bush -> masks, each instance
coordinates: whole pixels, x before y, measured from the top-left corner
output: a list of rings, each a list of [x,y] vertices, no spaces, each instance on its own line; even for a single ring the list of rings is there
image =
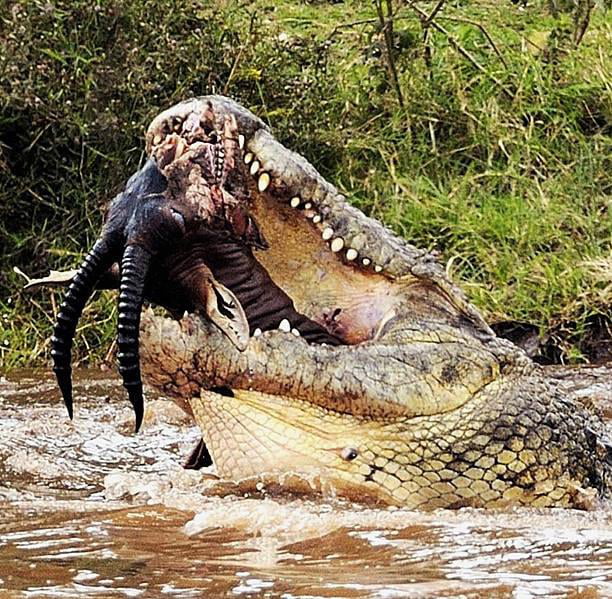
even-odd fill
[[[610,171],[611,102],[608,77],[610,24],[603,10],[593,11],[590,26],[577,48],[571,40],[572,14],[549,14],[545,7],[474,2],[445,4],[434,21],[448,33],[425,25],[414,10],[401,7],[386,38],[374,7],[366,3],[225,2],[118,0],[5,1],[1,16],[0,91],[0,307],[5,325],[0,337],[3,367],[43,363],[60,293],[50,291],[27,297],[17,291],[22,282],[11,270],[16,265],[31,275],[73,267],[99,231],[104,205],[143,161],[142,132],[156,112],[191,95],[223,93],[231,96],[270,122],[280,140],[306,157],[365,211],[381,219],[415,244],[440,251],[450,270],[489,319],[528,321],[555,337],[563,358],[582,359],[583,337],[577,336],[597,314],[609,323],[610,284],[601,278],[601,264],[611,264]],[[86,309],[79,336],[77,361],[99,360],[110,346],[114,327],[113,294],[103,294]],[[398,73],[398,86],[389,75],[389,56]],[[420,2],[417,6],[429,13],[435,3]]]

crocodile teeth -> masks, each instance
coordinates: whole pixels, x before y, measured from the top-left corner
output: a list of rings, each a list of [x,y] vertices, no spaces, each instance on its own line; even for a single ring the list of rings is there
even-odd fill
[[[262,332],[260,328],[256,328],[253,333],[253,337],[257,337],[261,336]]]
[[[334,230],[328,227],[323,230],[322,234],[322,238],[325,242],[326,241],[330,240],[334,234]]]
[[[294,336],[299,337],[300,335],[300,331],[295,328],[294,327],[291,331],[291,332]]]
[[[254,156],[253,153],[249,152],[245,154],[244,158],[244,162],[245,164],[249,164],[253,159]]]
[[[254,160],[251,165],[250,170],[250,174],[253,175],[257,174],[257,173],[259,170],[260,164],[258,160]]]
[[[367,257],[362,259],[362,264],[365,266],[369,266],[371,264],[371,260]]]
[[[357,258],[358,252],[353,248],[349,248],[346,252],[346,260],[351,261]]]
[[[269,185],[270,181],[270,176],[268,173],[264,172],[259,176],[258,183],[258,190],[261,192],[265,191]]]
[[[183,139],[184,138],[179,138],[177,142],[176,143],[174,160],[178,160],[183,154],[184,153],[187,146],[187,145]]]
[[[320,222],[321,222],[321,216],[317,214],[317,215],[314,216],[312,220],[314,221],[312,222],[316,224]]]
[[[379,265],[375,265],[374,268],[375,272],[379,273],[380,272],[383,270],[381,266]]]
[[[240,134],[238,136],[238,142],[240,149],[243,149],[245,144],[245,139],[244,135]]]
[[[290,332],[291,330],[291,326],[288,320],[287,319],[283,319],[280,323],[278,329],[284,332]]]
[[[291,198],[290,202],[290,206],[294,208],[296,208],[299,206],[300,202],[301,201],[299,197],[296,196],[296,197]]]
[[[341,251],[344,246],[344,242],[343,238],[339,237],[338,237],[334,239],[333,240],[330,245],[331,251],[335,253]]]

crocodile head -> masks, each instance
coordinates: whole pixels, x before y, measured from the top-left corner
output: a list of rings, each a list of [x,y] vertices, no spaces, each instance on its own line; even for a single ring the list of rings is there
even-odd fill
[[[235,163],[248,169],[242,183],[249,217],[266,244],[247,252],[248,282],[236,279],[223,259],[209,264],[216,279],[229,288],[244,308],[252,338],[242,351],[203,319],[188,315],[180,323],[146,313],[143,325],[143,364],[151,383],[183,401],[195,415],[219,473],[226,478],[283,481],[292,488],[331,487],[340,495],[411,506],[500,505],[508,502],[541,505],[573,505],[579,503],[582,489],[605,487],[610,465],[595,452],[591,432],[600,426],[598,420],[548,387],[524,353],[495,335],[427,251],[418,250],[354,208],[304,158],[282,146],[254,117],[244,126],[236,116],[239,152]],[[195,101],[191,106],[211,105],[225,116],[240,108],[208,98]],[[563,433],[553,433],[551,416]]]
[[[412,506],[479,505],[510,501],[571,505],[577,487],[605,487],[606,467],[588,452],[598,423],[572,405],[568,406],[533,375],[534,366],[519,349],[495,337],[482,318],[429,254],[415,248],[357,210],[303,158],[280,144],[258,118],[228,99],[214,96],[182,102],[157,117],[146,132],[149,161],[112,204],[100,242],[107,244],[92,257],[106,256],[95,268],[96,276],[120,255],[121,269],[119,363],[138,416],[143,414],[137,334],[143,296],[169,308],[176,318],[185,310],[202,312],[177,321],[147,313],[142,324],[142,364],[150,382],[180,400],[195,416],[220,474],[233,479],[300,474],[347,495]],[[56,370],[62,378],[66,364],[64,315],[60,313],[56,334]],[[551,437],[550,412],[566,426],[565,440]],[[517,416],[529,410],[528,421]],[[87,259],[80,271],[88,275]]]
[[[136,413],[136,430],[142,421],[143,405],[139,358],[139,321],[143,298],[166,306],[175,316],[187,311],[200,311],[219,327],[237,348],[244,349],[252,332],[259,328],[264,330],[288,319],[310,339],[338,343],[336,338],[307,318],[295,313],[291,299],[279,289],[253,257],[253,251],[269,247],[251,213],[255,195],[265,192],[270,182],[270,174],[263,174],[254,181],[251,175],[256,165],[245,159],[245,137],[265,129],[264,124],[253,115],[225,98],[211,97],[184,102],[159,115],[151,124],[147,133],[147,149],[150,157],[145,166],[128,181],[126,188],[110,205],[100,237],[75,274],[57,319],[52,344],[54,367],[69,413],[72,418],[72,397],[70,351],[78,319],[88,298],[103,278],[107,280],[116,272],[119,287],[118,358],[120,371]]]

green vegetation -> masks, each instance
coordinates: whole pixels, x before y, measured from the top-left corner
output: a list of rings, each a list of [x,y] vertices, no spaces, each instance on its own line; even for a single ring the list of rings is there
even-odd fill
[[[29,296],[18,291],[23,281],[11,270],[16,265],[32,276],[73,267],[99,231],[104,206],[143,161],[143,129],[156,113],[182,98],[211,93],[229,94],[269,122],[282,142],[306,156],[357,205],[418,245],[435,251],[490,321],[511,320],[531,322],[553,336],[565,360],[583,360],[591,323],[610,323],[612,299],[612,163],[612,21],[600,5],[587,14],[592,2],[531,1],[526,7],[505,0],[393,3],[393,21],[381,27],[391,3],[254,0],[248,3],[195,0],[0,0],[0,316],[0,362],[4,368],[45,363],[51,326],[61,293],[45,290]],[[112,344],[115,312],[113,293],[105,292],[87,307],[79,332],[75,358],[82,362],[102,359]]]

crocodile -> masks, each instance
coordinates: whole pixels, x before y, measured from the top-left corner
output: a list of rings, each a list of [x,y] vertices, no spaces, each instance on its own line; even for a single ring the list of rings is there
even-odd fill
[[[521,505],[577,507],[608,492],[612,479],[612,450],[602,418],[590,404],[579,399],[510,341],[497,337],[457,285],[453,283],[431,253],[415,247],[351,205],[306,159],[284,147],[258,117],[226,97],[206,96],[179,103],[154,118],[146,134],[147,161],[110,205],[102,233],[78,270],[70,274],[70,287],[59,313],[52,340],[54,369],[71,417],[70,350],[79,315],[96,286],[119,287],[118,363],[139,426],[143,412],[141,368],[149,383],[176,399],[198,422],[203,438],[191,459],[196,467],[213,461],[221,478],[258,480],[270,477],[292,489],[327,489],[350,498],[418,508]],[[145,300],[168,308],[170,316],[141,309]]]

